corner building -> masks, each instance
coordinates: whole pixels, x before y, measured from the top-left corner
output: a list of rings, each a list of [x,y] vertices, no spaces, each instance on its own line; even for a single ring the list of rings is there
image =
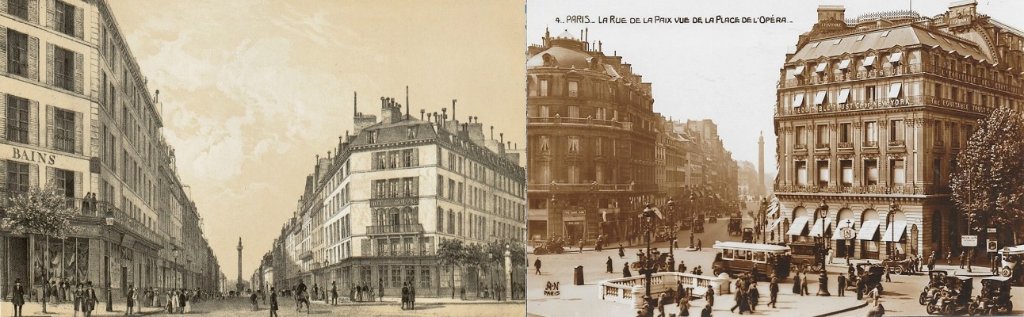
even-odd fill
[[[440,265],[437,253],[441,240],[458,239],[467,244],[506,243],[525,239],[526,176],[517,154],[509,153],[507,144],[484,134],[483,124],[472,117],[464,123],[449,118],[447,108],[440,113],[420,113],[419,118],[403,113],[400,105],[390,98],[381,98],[381,117],[354,112],[355,134],[340,137],[336,148],[325,156],[318,156],[294,216],[284,226],[272,250],[273,282],[280,290],[294,287],[301,280],[311,288],[329,289],[333,281],[345,297],[354,286],[370,286],[376,291],[382,280],[387,297],[399,295],[404,282],[413,281],[418,295],[431,296],[449,295],[463,286],[470,297],[493,282],[507,281],[507,275],[460,265],[453,276],[450,266]],[[525,266],[515,265],[513,283],[520,285],[525,282]]]
[[[129,285],[137,287],[213,287],[218,268],[202,235],[194,203],[184,195],[171,198],[182,186],[174,169],[173,149],[164,141],[161,130],[163,123],[157,108],[158,104],[128,47],[106,0],[2,0],[0,4],[0,184],[5,197],[52,183],[80,213],[71,222],[77,230],[66,240],[51,239],[0,232],[0,266],[4,290],[9,290],[15,278],[20,278],[27,287],[41,292],[41,285],[49,281],[77,283],[91,281],[100,291],[111,285],[114,300],[120,300]],[[96,195],[96,206],[83,206],[84,197],[91,193]]]
[[[566,32],[555,38],[546,32],[542,44],[529,46],[527,63],[528,115],[527,121],[529,178],[529,240],[545,240],[560,237],[572,242],[582,239],[593,240],[604,233],[612,239],[623,238],[635,224],[636,213],[642,210],[644,202],[654,202],[659,190],[656,180],[656,146],[661,120],[653,111],[651,84],[643,81],[641,76],[633,73],[630,64],[624,63],[621,56],[607,55],[602,51],[600,42],[595,45],[587,42],[583,33],[578,38]]]
[[[1024,103],[1020,71],[1024,65],[1024,33],[976,11],[976,1],[954,2],[946,12],[927,18],[911,11],[900,11],[865,14],[855,19],[845,19],[845,9],[840,6],[820,6],[817,22],[810,31],[799,37],[795,53],[788,54],[780,72],[775,119],[779,173],[774,188],[781,205],[781,216],[769,229],[777,241],[807,242],[824,231],[831,233],[836,256],[869,259],[883,259],[892,253],[926,255],[933,251],[960,253],[960,236],[967,233],[965,212],[957,209],[950,199],[950,173],[957,168],[956,157],[975,128],[976,122],[997,107],[1021,108]],[[826,221],[815,219],[815,212],[822,200],[828,205]],[[839,229],[853,227],[856,237],[847,241],[838,238]]]

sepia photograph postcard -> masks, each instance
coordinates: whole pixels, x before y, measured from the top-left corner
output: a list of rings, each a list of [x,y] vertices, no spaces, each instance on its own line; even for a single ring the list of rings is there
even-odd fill
[[[527,307],[528,316],[832,316],[1021,315],[1024,196],[1024,83],[1024,4],[1016,1],[650,1],[527,1],[528,254]]]
[[[325,1],[1,0],[0,5],[0,179],[3,225],[0,234],[0,316],[112,316],[184,314],[207,316],[524,316],[526,207],[524,1]]]

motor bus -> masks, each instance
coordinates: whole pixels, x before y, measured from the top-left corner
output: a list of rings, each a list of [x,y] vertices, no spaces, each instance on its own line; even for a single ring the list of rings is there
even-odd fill
[[[729,241],[725,242],[716,241],[713,248],[720,250],[716,256],[713,265],[713,273],[717,275],[724,272],[733,275],[740,273],[754,273],[755,278],[768,279],[774,274],[781,279],[785,279],[790,273],[791,260],[789,254],[790,250],[787,246]]]

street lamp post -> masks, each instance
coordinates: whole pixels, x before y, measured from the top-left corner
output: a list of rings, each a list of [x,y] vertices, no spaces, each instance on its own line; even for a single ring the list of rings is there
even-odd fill
[[[762,197],[760,209],[760,222],[759,227],[762,234],[762,243],[767,243],[766,235],[768,222],[767,219],[767,213],[768,203],[766,198]]]
[[[674,254],[674,245],[675,247],[677,237],[676,226],[675,204],[672,198],[670,197],[667,203],[668,214],[670,229],[671,234],[669,244],[670,242],[670,254]]]
[[[820,204],[816,211],[818,213],[820,221],[822,225],[822,231],[820,236],[818,237],[816,246],[818,251],[818,255],[820,263],[819,288],[817,295],[820,296],[830,296],[828,289],[828,280],[825,257],[827,239],[826,235],[827,231],[827,225],[825,222],[827,218],[828,207],[823,198]]]
[[[644,259],[641,263],[641,267],[644,271],[645,279],[645,294],[649,301],[651,294],[651,278],[653,267],[653,262],[651,258],[651,235],[653,228],[653,219],[655,216],[655,212],[650,203],[647,203],[641,215],[642,219],[642,223],[646,246],[646,255]]]
[[[691,215],[690,224],[689,245],[689,249],[692,250],[694,249],[694,233],[696,221],[697,207],[694,203],[695,199],[694,195],[691,191],[690,197]]]
[[[896,242],[895,237],[896,232],[895,228],[890,227],[894,224],[894,217],[896,212],[900,210],[898,205],[897,205],[894,200],[890,202],[890,214],[887,220],[887,229],[890,233],[890,239],[887,245],[887,253],[889,258],[893,258],[894,253],[893,252],[894,248],[893,244],[897,243]]]

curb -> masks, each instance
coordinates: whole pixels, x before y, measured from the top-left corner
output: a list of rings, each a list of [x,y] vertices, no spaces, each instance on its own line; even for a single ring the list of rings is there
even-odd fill
[[[831,312],[814,316],[815,317],[822,317],[831,316],[851,311],[859,309],[867,306],[869,302],[865,301],[863,303],[850,307],[836,311]]]

